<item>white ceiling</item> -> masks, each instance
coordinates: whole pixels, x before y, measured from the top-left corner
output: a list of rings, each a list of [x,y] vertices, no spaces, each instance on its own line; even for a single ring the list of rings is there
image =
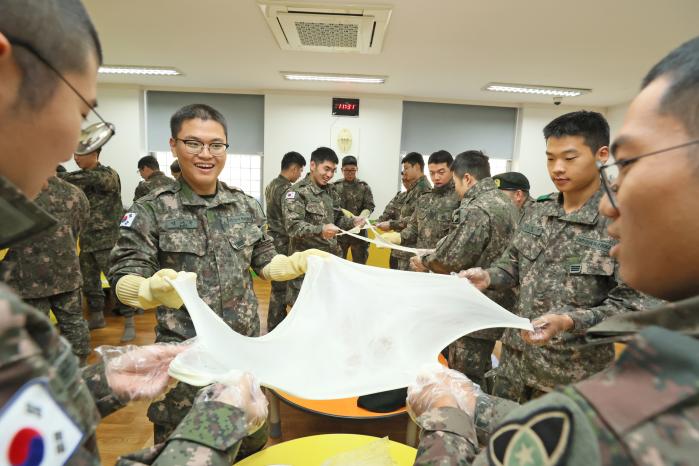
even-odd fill
[[[394,4],[382,54],[376,55],[337,54],[281,51],[254,0],[84,0],[100,33],[107,64],[173,66],[185,73],[180,77],[100,77],[100,83],[134,83],[149,87],[169,87],[248,92],[283,91],[332,91],[343,95],[377,93],[424,99],[503,103],[550,102],[550,97],[501,95],[480,90],[490,81],[592,88],[592,93],[563,102],[605,107],[628,101],[635,94],[643,74],[668,51],[699,33],[699,0],[529,0],[395,0],[388,2],[365,0],[363,4]],[[385,85],[370,85],[287,82],[279,75],[281,70],[386,75],[389,79]],[[347,3],[337,0],[327,0],[322,3]]]

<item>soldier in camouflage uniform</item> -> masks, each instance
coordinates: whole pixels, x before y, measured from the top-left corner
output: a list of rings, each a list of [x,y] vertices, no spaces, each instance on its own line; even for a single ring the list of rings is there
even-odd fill
[[[439,241],[434,252],[423,257],[415,256],[410,260],[413,270],[449,274],[473,267],[489,265],[505,251],[515,228],[517,212],[509,198],[498,190],[490,175],[489,158],[479,151],[467,151],[457,156],[451,167],[456,191],[462,199],[459,208],[453,212],[453,227],[450,233]],[[465,374],[474,382],[482,385],[484,374],[491,369],[491,356],[496,340],[502,336],[502,329],[486,329],[461,338],[449,346],[449,366]],[[512,289],[500,291],[485,291],[487,296],[508,310],[514,309],[516,297]]]
[[[284,154],[281,163],[281,173],[265,187],[265,198],[268,232],[273,239],[276,251],[286,255],[289,251],[289,238],[284,223],[282,208],[286,192],[300,177],[306,164],[304,157],[297,152],[291,152]],[[276,282],[271,283],[271,289],[266,330],[271,331],[286,317],[286,306],[287,282]]]
[[[55,316],[62,334],[71,344],[73,351],[81,360],[83,364],[90,352],[90,337],[87,324],[82,315],[81,284],[81,276],[76,246],[78,237],[87,221],[89,213],[89,203],[83,192],[76,187],[52,175],[34,202],[57,220],[56,226],[13,247],[0,264],[0,275],[4,275],[7,283],[17,291],[28,304],[48,315],[51,308]]]
[[[519,298],[515,313],[530,320],[541,319],[539,324],[549,329],[565,328],[566,332],[544,344],[534,345],[527,343],[516,330],[507,329],[502,340],[501,366],[494,370],[493,394],[520,402],[525,401],[551,390],[558,385],[579,381],[608,367],[614,357],[614,347],[610,344],[587,348],[578,347],[584,331],[610,316],[624,312],[640,310],[659,303],[631,289],[622,282],[618,274],[618,265],[608,252],[615,242],[607,233],[608,221],[598,214],[598,205],[603,193],[595,164],[596,160],[605,161],[608,155],[609,128],[603,116],[594,112],[572,112],[554,120],[545,128],[549,173],[561,193],[542,197],[532,211],[524,218],[505,253],[486,270],[474,269],[475,275],[467,274],[478,288],[499,291],[519,286]]]
[[[434,249],[440,239],[448,234],[452,225],[452,213],[458,208],[460,200],[454,189],[454,184],[450,168],[453,158],[448,152],[442,150],[432,154],[428,160],[428,168],[434,186],[432,190],[421,195],[418,199],[413,213],[405,228],[400,233],[394,232],[385,233],[381,236],[387,241],[396,244],[414,244],[417,249]]]
[[[348,230],[364,224],[364,218],[348,218],[342,214],[339,197],[329,184],[335,172],[338,159],[334,151],[325,147],[321,147],[312,152],[309,174],[287,191],[283,207],[284,223],[290,239],[289,253],[315,248],[339,256],[342,252],[335,237],[341,229]],[[288,282],[287,303],[293,307],[303,282],[303,276]]]
[[[332,186],[337,193],[340,199],[340,207],[355,216],[359,216],[368,219],[369,215],[374,211],[375,206],[371,189],[367,183],[356,178],[358,169],[356,156],[345,156],[342,160],[342,167],[343,179],[335,182]],[[368,259],[369,243],[365,241],[349,236],[344,236],[337,239],[342,251],[342,257],[347,258],[350,249],[352,253],[352,261],[356,263],[365,264]],[[363,230],[359,233],[362,237],[367,235],[366,231]]]
[[[174,180],[163,173],[160,169],[157,159],[152,154],[141,158],[138,162],[138,169],[143,181],[140,182],[135,190],[134,201],[142,197],[151,192],[174,184]]]
[[[163,280],[176,270],[196,273],[200,297],[235,331],[246,336],[260,336],[260,326],[257,300],[252,285],[251,267],[261,278],[287,280],[305,272],[305,265],[296,273],[276,274],[291,258],[276,253],[271,237],[263,232],[266,221],[259,202],[236,188],[229,187],[217,179],[226,162],[227,134],[225,119],[218,111],[206,105],[194,104],[179,109],[171,119],[172,136],[170,143],[180,162],[182,176],[175,185],[149,194],[134,203],[122,221],[119,239],[111,255],[112,267],[108,276],[119,300],[126,305],[144,308],[160,304],[157,310],[156,342],[179,342],[195,337],[195,330],[188,312],[179,309],[183,304],[172,287]],[[154,436],[156,444],[165,441],[191,408],[197,388],[184,383],[178,383],[163,399],[150,405],[147,416],[154,424]],[[261,429],[241,447],[240,455],[247,455],[263,446],[267,437],[266,429]]]
[[[522,174],[518,172],[508,172],[493,176],[497,186],[502,191],[508,196],[517,208],[519,212],[517,225],[521,220],[533,205],[535,201],[529,193],[530,189],[530,184],[527,178]]]
[[[377,228],[383,231],[401,232],[406,227],[414,211],[419,197],[424,193],[430,191],[431,187],[429,182],[424,174],[424,160],[421,154],[412,151],[402,159],[402,182],[407,191],[397,193],[387,206],[383,214],[378,220]],[[389,262],[392,269],[401,270],[409,270],[410,253],[396,250],[391,250]],[[415,247],[415,243],[405,241],[401,244],[407,247]]]
[[[684,215],[676,209],[667,209],[668,203],[696,212],[699,207],[699,183],[696,176],[699,133],[696,116],[699,92],[696,77],[699,73],[699,38],[695,38],[670,54],[651,70],[645,79],[642,92],[632,103],[613,149],[617,161],[626,165],[625,169],[610,161],[604,175],[608,187],[616,184],[613,204],[608,196],[601,201],[600,211],[611,219],[609,232],[621,242],[610,252],[619,259],[621,276],[632,286],[661,298],[677,301],[653,310],[613,316],[587,331],[588,343],[594,345],[617,340],[629,345],[610,369],[515,409],[501,400],[478,395],[472,418],[447,398],[441,384],[412,395],[425,405],[433,401],[420,420],[424,428],[416,465],[554,464],[583,465],[687,465],[696,463],[699,425],[699,295],[696,266],[699,262],[698,217]],[[479,455],[473,427],[491,434],[484,450]],[[615,179],[606,178],[617,168],[622,168],[623,174]],[[671,229],[673,241],[658,241]]]
[[[98,162],[101,149],[90,154],[74,156],[75,163],[82,169],[77,171],[59,174],[61,178],[75,185],[85,193],[90,203],[90,216],[80,238],[80,265],[83,278],[83,292],[86,296],[89,312],[89,329],[101,328],[105,326],[104,314],[105,298],[100,273],[109,271],[109,254],[118,237],[118,226],[123,213],[120,178],[115,170]],[[124,316],[131,319],[131,326],[133,326],[133,313],[129,310]]]

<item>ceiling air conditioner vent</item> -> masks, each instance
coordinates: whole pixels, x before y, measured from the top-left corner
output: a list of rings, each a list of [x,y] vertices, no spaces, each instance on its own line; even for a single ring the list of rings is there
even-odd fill
[[[379,5],[364,6],[360,5],[333,5],[303,4],[260,0],[258,3],[269,26],[280,47],[285,50],[324,52],[336,52],[376,54],[381,51],[385,34],[391,14],[391,7]]]

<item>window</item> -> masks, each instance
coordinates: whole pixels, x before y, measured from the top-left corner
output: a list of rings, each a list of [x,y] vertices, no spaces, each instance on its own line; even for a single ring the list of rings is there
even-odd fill
[[[249,195],[261,202],[262,184],[262,155],[244,154],[228,154],[225,166],[218,179],[230,186],[237,187]],[[163,172],[171,177],[170,166],[175,159],[171,152],[164,151],[155,153],[157,159]]]

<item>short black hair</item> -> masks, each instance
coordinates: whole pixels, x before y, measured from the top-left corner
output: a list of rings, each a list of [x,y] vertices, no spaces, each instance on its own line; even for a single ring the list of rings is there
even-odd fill
[[[160,170],[159,164],[156,158],[152,155],[147,155],[138,160],[138,169],[140,170],[145,167],[151,168],[153,170]]]
[[[329,161],[338,164],[338,158],[334,150],[330,148],[326,147],[319,147],[311,153],[311,162],[315,162],[317,164],[321,164],[324,162]]]
[[[67,172],[67,170],[64,166],[59,164],[58,166],[57,164],[56,171],[58,173],[63,173]]]
[[[455,173],[458,178],[462,178],[466,172],[468,173],[480,181],[491,176],[489,161],[489,158],[482,151],[476,150],[470,150],[458,154],[451,165],[451,170]]]
[[[179,166],[179,161],[176,159],[171,163],[170,168],[171,173],[180,173],[181,171],[180,164]]]
[[[440,150],[431,154],[428,160],[428,164],[441,164],[445,163],[450,167],[453,161],[453,157],[448,151],[444,150]]]
[[[283,171],[289,168],[294,165],[297,165],[301,167],[306,167],[306,161],[304,157],[299,153],[294,151],[291,151],[286,153],[283,157],[281,161],[281,170]]]
[[[424,164],[425,166],[423,155],[417,152],[410,152],[402,159],[401,163],[407,163],[412,166],[416,165],[416,164],[420,166],[420,170],[424,172]]]
[[[546,125],[543,131],[545,141],[552,137],[560,138],[567,136],[579,136],[583,137],[585,145],[589,147],[594,155],[601,148],[609,145],[610,137],[610,133],[609,124],[601,113],[590,111],[582,110],[569,113],[559,116]]]
[[[174,113],[170,120],[171,138],[176,138],[184,121],[195,119],[200,119],[205,121],[212,120],[220,124],[223,128],[226,139],[228,138],[227,131],[227,124],[224,116],[219,111],[208,105],[204,104],[191,104],[181,108]]]
[[[37,111],[50,99],[59,83],[59,76],[36,56],[37,53],[62,75],[72,72],[82,73],[87,69],[89,53],[94,53],[98,65],[102,65],[102,51],[98,35],[88,14],[80,0],[1,0],[0,5],[0,30],[13,45],[13,55],[22,76],[17,103]]]
[[[347,165],[355,166],[359,165],[358,164],[356,157],[351,155],[348,155],[342,158],[342,165],[343,167]]]
[[[681,121],[690,135],[699,137],[699,36],[686,42],[671,52],[653,67],[644,78],[642,84],[642,89],[660,77],[667,77],[670,83],[661,100],[659,109],[661,113],[671,115]]]

